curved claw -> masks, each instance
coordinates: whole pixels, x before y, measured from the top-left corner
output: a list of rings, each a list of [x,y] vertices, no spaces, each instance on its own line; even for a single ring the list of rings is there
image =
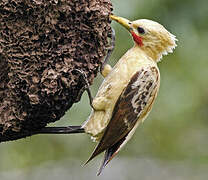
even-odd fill
[[[78,69],[74,69],[74,71],[76,71],[80,73],[82,77],[82,78],[84,81],[85,85],[85,89],[87,92],[89,98],[90,104],[90,105],[94,110],[93,104],[92,106],[93,98],[90,90],[90,86],[89,83],[87,79],[87,75],[86,75],[84,71],[83,73],[83,71]]]
[[[103,75],[103,71],[104,67],[107,63],[115,47],[115,31],[112,27],[111,38],[111,46],[108,48],[107,49],[108,51],[106,56],[100,68],[101,75],[102,73]]]

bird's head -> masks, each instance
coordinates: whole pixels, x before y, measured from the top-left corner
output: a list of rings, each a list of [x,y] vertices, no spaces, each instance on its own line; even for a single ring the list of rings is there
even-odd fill
[[[148,54],[151,58],[157,62],[161,59],[162,55],[167,55],[168,53],[172,53],[174,48],[176,47],[176,42],[177,40],[175,36],[169,32],[160,24],[151,20],[144,19],[140,19],[135,21],[130,21],[127,19],[113,15],[109,15],[111,19],[116,21],[126,28],[131,34],[134,40],[136,46],[138,46]]]

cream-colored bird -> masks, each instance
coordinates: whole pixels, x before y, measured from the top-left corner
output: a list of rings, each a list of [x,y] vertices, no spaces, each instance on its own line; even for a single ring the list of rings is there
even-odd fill
[[[93,108],[89,118],[77,132],[84,132],[90,134],[93,139],[98,142],[98,144],[88,161],[92,160],[97,155],[105,151],[105,155],[104,160],[98,174],[100,174],[103,169],[107,164],[119,151],[133,135],[138,125],[143,122],[151,110],[159,89],[160,83],[160,73],[157,64],[164,55],[171,53],[176,46],[176,38],[161,25],[159,23],[146,19],[142,19],[134,21],[130,21],[124,18],[111,15],[110,18],[118,22],[128,30],[132,36],[134,41],[134,46],[124,54],[113,68],[108,65],[105,66],[102,73],[105,78],[98,91],[96,96],[93,100],[92,104]]]

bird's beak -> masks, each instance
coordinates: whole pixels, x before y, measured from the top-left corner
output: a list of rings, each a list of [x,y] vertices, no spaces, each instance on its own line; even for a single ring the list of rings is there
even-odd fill
[[[108,16],[111,17],[109,18],[116,21],[123,26],[129,31],[131,30],[130,24],[131,26],[131,21],[128,20],[128,19],[120,17],[113,15]]]

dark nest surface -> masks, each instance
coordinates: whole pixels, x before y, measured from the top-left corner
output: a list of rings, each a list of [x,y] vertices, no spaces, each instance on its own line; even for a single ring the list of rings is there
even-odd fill
[[[44,127],[49,123],[59,120],[72,105],[79,100],[84,90],[84,84],[76,70],[79,69],[86,73],[88,81],[91,83],[96,75],[104,57],[108,46],[108,38],[111,32],[109,16],[112,10],[112,5],[110,0],[1,0],[0,3],[0,142],[17,139],[31,135],[36,131]]]

